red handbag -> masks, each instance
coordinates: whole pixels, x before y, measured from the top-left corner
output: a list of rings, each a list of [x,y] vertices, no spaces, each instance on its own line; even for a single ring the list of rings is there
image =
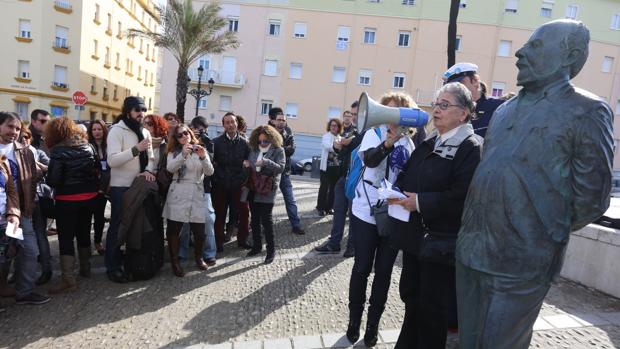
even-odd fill
[[[264,195],[269,194],[273,190],[274,180],[273,176],[269,176],[258,173],[256,171],[252,171],[250,183],[250,190],[254,191],[255,193]]]

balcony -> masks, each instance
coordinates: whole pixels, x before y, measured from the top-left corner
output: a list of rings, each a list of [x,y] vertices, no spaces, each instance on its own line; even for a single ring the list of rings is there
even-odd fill
[[[232,71],[214,70],[205,70],[203,74],[201,84],[206,85],[208,80],[211,78],[215,81],[215,85],[220,87],[241,88],[246,84],[246,80],[243,74]],[[191,80],[191,84],[197,84],[198,80],[198,73],[197,69],[192,69],[188,71],[188,75]]]
[[[63,13],[68,14],[72,13],[72,6],[68,1],[64,0],[55,0],[54,3],[54,9],[59,12]]]
[[[53,81],[51,86],[52,90],[64,92],[67,92],[69,89],[67,83],[61,82]]]
[[[53,41],[52,46],[53,50],[60,53],[69,54],[71,51],[70,47],[67,42],[67,39],[58,37],[55,37],[57,38]]]

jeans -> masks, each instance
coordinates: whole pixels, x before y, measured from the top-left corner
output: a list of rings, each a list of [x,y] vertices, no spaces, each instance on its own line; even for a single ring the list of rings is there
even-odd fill
[[[37,263],[37,257],[39,253],[36,234],[33,228],[32,218],[28,217],[21,217],[21,226],[23,233],[24,239],[17,242],[20,248],[15,260],[16,286],[15,284],[16,298],[21,298],[27,296],[33,291],[37,277],[38,268]]]
[[[274,205],[273,203],[261,203],[252,201],[250,203],[253,244],[253,250],[262,250],[261,229],[265,237],[267,248],[267,254],[272,256],[275,252],[275,241],[273,227],[272,213]]]
[[[116,272],[121,270],[122,262],[122,256],[120,246],[117,245],[118,233],[121,218],[122,202],[122,198],[124,194],[130,187],[111,187],[110,190],[111,212],[111,219],[106,238],[105,259],[105,265],[108,273]]]
[[[349,308],[351,320],[360,320],[365,306],[368,280],[374,264],[374,277],[369,301],[368,318],[367,324],[378,325],[386,303],[391,280],[391,274],[398,251],[389,245],[389,237],[379,237],[376,225],[370,224],[352,215],[350,229],[356,231],[354,264],[351,275],[349,291]]]
[[[298,210],[290,178],[290,175],[282,173],[281,178],[279,186],[282,193],[285,204],[286,209],[289,220],[293,229],[300,229],[300,219],[298,215]]]
[[[56,221],[58,233],[59,247],[60,255],[75,256],[74,243],[75,238],[77,241],[78,248],[90,248],[91,219],[97,198],[93,198],[85,201],[70,201],[56,200],[56,207],[57,212],[56,217]]]
[[[47,217],[44,216],[42,211],[38,204],[37,204],[34,210],[32,219],[33,227],[35,231],[37,239],[37,243],[39,251],[39,262],[41,265],[42,272],[51,272],[51,258],[50,247],[49,242],[47,236]]]
[[[345,194],[345,188],[346,176],[341,176],[335,184],[334,193],[334,207],[333,224],[328,243],[329,245],[337,250],[340,249],[340,244],[342,239],[346,221],[347,213],[350,209],[351,204]],[[353,229],[349,229],[349,233],[347,245],[347,249],[353,246]]]
[[[214,231],[215,213],[212,203],[210,193],[204,193],[205,209],[205,231],[206,239],[203,251],[203,258],[205,261],[215,259],[216,253],[215,235]],[[180,239],[179,257],[185,259],[187,258],[190,236],[189,232],[190,230],[189,224],[184,224],[180,234]]]

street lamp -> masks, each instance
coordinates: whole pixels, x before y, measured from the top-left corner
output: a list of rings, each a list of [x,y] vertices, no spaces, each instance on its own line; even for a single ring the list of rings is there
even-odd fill
[[[196,105],[195,116],[198,116],[198,112],[199,106],[200,101],[203,97],[211,95],[215,81],[211,78],[207,81],[208,85],[208,91],[201,89],[202,77],[204,70],[201,64],[198,68],[198,84],[196,89],[191,89],[188,93],[196,99]],[[188,77],[188,81],[191,81],[191,78]]]

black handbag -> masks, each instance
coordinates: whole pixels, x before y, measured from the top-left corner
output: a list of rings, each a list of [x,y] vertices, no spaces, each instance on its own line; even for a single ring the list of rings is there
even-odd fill
[[[443,233],[431,231],[422,220],[423,230],[424,234],[422,240],[418,259],[422,261],[446,265],[451,266],[455,266],[455,255],[457,235],[456,233]]]
[[[369,207],[370,207],[371,214],[375,219],[378,235],[381,237],[389,237],[391,233],[391,228],[392,224],[388,212],[388,206],[385,201],[380,201],[375,205],[371,205],[368,194],[366,188],[366,183],[362,183]]]

